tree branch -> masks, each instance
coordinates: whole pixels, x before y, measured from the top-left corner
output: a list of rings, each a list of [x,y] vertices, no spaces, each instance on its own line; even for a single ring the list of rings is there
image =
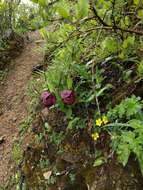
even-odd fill
[[[105,22],[104,21],[98,14],[96,10],[95,6],[93,6],[92,9],[96,18],[97,18],[100,23],[104,26],[110,26]]]
[[[103,29],[110,30],[115,30],[113,31],[118,30],[120,30],[122,32],[126,32],[139,35],[143,35],[143,31],[136,30],[132,29],[128,29],[124,28],[126,29],[117,26],[115,23],[115,21],[113,20],[114,24],[113,22],[113,26],[108,24],[99,16],[95,7],[96,6],[92,6],[91,8],[93,11],[95,16],[98,20],[103,26]],[[113,15],[113,13],[115,6],[115,0],[113,0],[113,4],[112,17],[115,17]],[[95,31],[97,29],[96,27]],[[115,18],[111,18],[113,19]]]

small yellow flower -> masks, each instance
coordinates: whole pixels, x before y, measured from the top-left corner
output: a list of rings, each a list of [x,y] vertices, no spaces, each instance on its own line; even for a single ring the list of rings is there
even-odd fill
[[[101,126],[103,122],[101,119],[102,118],[100,118],[96,120],[96,126]]]
[[[106,125],[109,121],[107,117],[108,116],[103,116],[102,119],[103,123]]]
[[[92,137],[95,142],[99,137],[99,133],[96,132],[92,134]]]

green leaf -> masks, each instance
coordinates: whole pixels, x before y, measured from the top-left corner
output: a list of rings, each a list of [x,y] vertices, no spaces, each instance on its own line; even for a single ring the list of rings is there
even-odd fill
[[[69,18],[70,16],[70,8],[68,4],[64,1],[64,2],[59,3],[57,6],[57,11],[60,16],[64,18]]]
[[[38,0],[31,0],[32,2],[37,3],[38,3]]]
[[[73,83],[73,82],[72,78],[68,77],[67,80],[67,85],[68,89],[72,89]]]
[[[80,19],[85,17],[88,16],[89,7],[89,3],[88,0],[78,0],[77,9],[77,11],[76,15],[77,13],[77,18]]]
[[[95,92],[94,94],[91,94],[86,100],[87,104],[88,103],[94,100],[96,96]]]
[[[129,117],[136,114],[142,109],[142,105],[138,102],[139,99],[134,96],[130,97],[132,98],[127,98],[125,103],[126,111],[126,116]]]
[[[102,96],[105,90],[112,88],[112,85],[111,84],[107,84],[107,85],[96,93],[96,97]]]
[[[122,142],[127,143],[127,145],[131,145],[131,147],[134,143],[135,137],[135,133],[130,131],[126,132],[123,132],[122,137]]]
[[[80,119],[81,118],[76,117],[70,121],[67,128],[70,129],[76,128],[76,126],[78,123]]]
[[[142,9],[138,11],[138,18],[139,16],[142,20],[143,18],[143,9]]]
[[[133,46],[135,41],[135,36],[128,36],[128,38],[124,40],[123,45],[124,50],[125,49],[129,47],[129,46]]]
[[[70,119],[72,116],[72,109],[70,108],[69,107],[66,111],[66,117]]]
[[[47,39],[48,39],[49,35],[48,30],[47,32],[46,28],[41,28],[40,30],[40,34],[44,40],[44,38]]]
[[[105,164],[105,159],[102,157],[98,158],[97,158],[94,163],[93,166],[96,167],[102,165],[104,162]]]
[[[129,121],[129,123],[132,127],[133,128],[137,130],[138,129],[143,129],[143,122],[140,121],[142,120],[133,119]]]
[[[142,78],[143,78],[143,60],[141,60],[141,61],[138,65],[137,71],[139,76]]]
[[[50,127],[49,123],[45,122],[44,126],[46,131],[49,132],[51,132],[51,125]]]
[[[38,0],[39,5],[43,7],[46,7],[47,5],[47,1],[45,0]]]
[[[128,146],[127,145],[123,145],[121,150],[121,147],[117,152],[118,156],[118,160],[124,165],[122,166],[126,166],[127,163],[131,152]]]
[[[118,44],[116,40],[117,39],[115,39],[111,37],[106,37],[104,41],[102,42],[101,46],[103,50],[106,50],[112,53],[117,51],[118,49]]]
[[[123,106],[119,106],[118,109],[119,118],[122,118],[126,111],[125,107]]]
[[[86,67],[84,66],[86,65],[79,64],[75,64],[75,68],[76,72],[80,75],[80,78],[85,79],[90,79],[90,76]]]
[[[140,167],[142,175],[143,175],[143,151],[141,151],[139,155],[137,155]]]
[[[119,118],[122,118],[126,116],[127,119],[128,117],[128,119],[132,117],[130,116],[135,116],[140,113],[141,110],[143,106],[141,102],[140,101],[140,97],[137,97],[133,95],[131,98],[127,98],[124,100],[117,106],[112,110],[112,116],[114,113],[114,117],[116,113],[116,116],[119,116]]]
[[[130,23],[130,19],[129,16],[125,16],[125,24],[127,27]]]
[[[141,0],[134,0],[134,4],[137,5],[139,5],[141,2]]]

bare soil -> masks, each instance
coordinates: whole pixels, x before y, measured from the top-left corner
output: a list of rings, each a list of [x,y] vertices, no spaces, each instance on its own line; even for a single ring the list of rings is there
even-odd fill
[[[22,52],[19,56],[12,60],[13,64],[13,66],[8,73],[7,77],[6,78],[4,82],[3,80],[3,85],[0,85],[0,140],[0,184],[3,184],[8,178],[11,173],[11,172],[13,165],[11,161],[12,151],[12,146],[15,139],[18,139],[18,129],[21,122],[27,117],[28,113],[28,105],[30,100],[29,99],[26,94],[27,94],[27,86],[31,77],[32,73],[32,68],[36,65],[43,60],[43,56],[42,52],[38,51],[37,50],[39,46],[39,42],[37,45],[36,40],[39,40],[39,34],[37,31],[32,33],[28,35],[30,35],[30,42],[24,47]]]

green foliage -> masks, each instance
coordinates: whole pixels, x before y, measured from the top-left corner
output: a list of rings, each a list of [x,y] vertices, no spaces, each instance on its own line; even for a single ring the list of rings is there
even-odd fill
[[[86,126],[85,120],[83,118],[82,121],[79,117],[75,117],[71,119],[68,124],[67,129],[70,130],[75,130],[75,131],[79,129],[85,128]]]
[[[40,167],[43,169],[48,168],[50,166],[50,162],[47,158],[47,160],[40,160]]]
[[[57,6],[57,11],[61,17],[68,19],[70,16],[70,5],[65,1],[60,2]]]
[[[129,47],[134,45],[135,40],[135,36],[129,36],[128,38],[124,40],[123,45],[123,47],[124,49],[129,48]]]
[[[138,16],[142,19],[143,19],[143,9],[140,9],[138,12]]]
[[[88,16],[89,8],[89,4],[88,0],[78,0],[77,7],[77,11],[76,15],[77,13],[77,18],[80,19],[84,18],[84,17]]]
[[[100,166],[105,163],[105,158],[104,157],[100,157],[96,159],[93,165],[95,167]]]
[[[56,158],[66,150],[71,154],[81,154],[86,166],[90,157],[92,160],[92,166],[97,167],[109,161],[107,157],[111,157],[106,150],[111,149],[110,152],[115,152],[119,161],[125,166],[128,162],[130,155],[134,154],[138,161],[143,174],[143,145],[142,141],[143,137],[143,118],[142,114],[143,106],[142,98],[134,96],[136,86],[142,79],[143,72],[142,53],[143,43],[142,32],[142,12],[143,6],[141,0],[130,1],[118,0],[114,1],[108,0],[102,0],[93,2],[86,0],[71,1],[61,0],[56,1],[36,0],[31,0],[39,6],[39,9],[33,10],[34,18],[30,19],[28,14],[25,19],[24,12],[19,18],[20,24],[24,16],[27,28],[27,18],[28,20],[28,28],[40,28],[41,37],[45,40],[45,64],[49,66],[46,71],[41,73],[42,79],[42,83],[33,83],[34,88],[31,88],[34,105],[39,101],[40,92],[47,90],[56,96],[56,104],[48,109],[49,113],[57,110],[62,112],[64,118],[59,130],[59,123],[53,126],[48,124],[48,117],[42,127],[42,131],[36,137],[36,143],[49,143],[55,147],[55,156]],[[73,105],[67,105],[62,102],[60,95],[61,90],[74,90],[76,100]],[[50,184],[56,183],[56,178],[59,173],[53,166],[53,172],[48,182]],[[41,162],[41,168],[46,167],[50,163]],[[70,179],[74,182],[74,177],[71,172]],[[94,156],[98,151],[102,153]],[[120,105],[115,105],[120,101]],[[27,128],[27,123],[23,128]],[[37,27],[34,26],[40,23]],[[108,143],[111,142],[111,147]],[[94,153],[91,153],[91,148]],[[109,108],[113,105],[112,109]]]
[[[75,183],[74,182],[76,178],[76,174],[72,172],[68,174],[70,175],[69,176],[71,183]]]
[[[138,74],[142,79],[143,75],[143,59],[138,65],[137,72]]]
[[[37,3],[38,3],[38,0],[31,0],[32,2]]]
[[[14,160],[16,163],[16,164],[20,164],[19,163],[22,158],[22,154],[21,145],[18,143],[14,143],[13,149],[12,152],[12,156]]]
[[[38,0],[39,5],[43,7],[46,7],[47,3],[47,1],[45,0]]]
[[[104,41],[102,43],[102,47],[104,51],[108,51],[109,53],[113,53],[118,51],[118,45],[119,45],[116,39],[111,37],[106,37]]]
[[[6,2],[0,1],[0,40],[8,36],[6,35],[9,35],[8,32],[8,29],[10,34],[11,32],[11,23],[9,17],[8,17],[10,13],[10,8],[8,3]],[[12,7],[11,8],[12,10]]]
[[[57,108],[64,112],[68,121],[66,132],[61,138],[54,132],[51,137],[58,146],[65,137],[68,132],[74,131],[74,132],[86,127],[86,123],[89,117],[88,113],[89,109],[91,113],[90,117],[93,118],[94,123],[97,117],[107,114],[101,112],[110,107],[110,97],[115,89],[116,88],[115,79],[118,72],[122,72],[124,74],[118,78],[118,82],[123,80],[125,84],[131,82],[131,76],[133,72],[131,68],[126,69],[127,63],[138,64],[137,74],[141,79],[142,75],[142,62],[137,50],[139,49],[142,43],[142,39],[139,33],[137,32],[141,30],[140,24],[142,21],[142,6],[140,1],[131,2],[118,0],[113,4],[114,2],[102,0],[103,1],[95,1],[93,6],[88,0],[82,0],[71,2],[61,0],[51,4],[49,2],[49,7],[50,11],[46,14],[52,18],[59,19],[59,23],[52,33],[43,28],[41,31],[42,36],[46,41],[46,45],[45,49],[47,57],[48,69],[43,75],[45,82],[43,85],[43,90],[48,90],[54,93],[57,99],[57,103],[54,109]],[[136,131],[128,131],[131,121],[136,120],[141,121],[142,105],[142,99],[133,95],[124,100],[117,106],[114,108],[109,110],[108,115],[109,120],[114,122],[100,129],[94,124],[93,124],[92,128],[101,134],[105,129],[111,134],[113,149],[117,152],[119,161],[125,166],[132,151],[135,153],[134,148],[130,147],[129,144],[133,144],[136,140]],[[71,89],[75,91],[76,95],[76,102],[74,106],[69,107],[64,105],[59,97],[60,91],[64,89]],[[131,11],[138,13],[131,16],[126,14],[126,6]],[[101,165],[104,159],[97,158],[95,162],[95,166]],[[115,72],[113,79],[109,75],[107,76],[107,69],[112,74]],[[138,30],[134,32],[134,27],[138,27]],[[136,16],[137,16],[139,20],[136,23]],[[46,10],[46,6],[42,8]],[[118,71],[114,69],[118,67]],[[115,97],[111,97],[112,101]],[[79,113],[80,108],[82,113]],[[58,15],[54,16],[56,12]],[[103,98],[104,103],[101,102]],[[90,108],[93,107],[94,111]],[[101,126],[103,126],[103,121],[102,122]]]
[[[113,116],[113,117],[118,119],[119,124],[118,125],[119,128],[116,128],[117,131],[112,133],[111,137],[112,141],[112,146],[113,150],[117,153],[118,157],[118,159],[123,165],[124,166],[126,165],[131,154],[132,153],[134,153],[137,158],[138,159],[142,174],[143,174],[143,156],[142,158],[143,152],[143,143],[141,139],[143,139],[143,120],[142,111],[143,105],[140,98],[138,97],[132,96],[131,98],[127,98],[121,102],[118,106],[116,106],[113,110],[109,111],[109,116]],[[127,123],[121,124],[120,122],[124,120],[124,122],[126,118]],[[122,128],[119,127],[122,125]]]
[[[48,179],[47,183],[50,185],[52,185],[56,183],[56,176],[52,176]]]
[[[141,98],[139,97],[137,97],[133,95],[132,97],[128,98],[127,98],[124,100],[117,106],[113,109],[109,111],[108,116],[109,117],[111,117],[115,119],[119,117],[120,118],[126,118],[128,119],[133,118],[131,117],[140,113],[143,107],[143,105],[141,101]]]
[[[64,136],[63,132],[58,133],[54,132],[53,131],[51,135],[50,133],[50,142],[51,142],[56,145],[59,146],[64,138]]]
[[[141,139],[143,138],[143,121],[137,120],[131,120],[129,122],[131,126],[134,130],[132,131],[121,131],[121,134],[116,136],[116,138],[113,138],[112,136],[112,142],[114,149],[116,152],[118,156],[118,160],[123,164],[124,167],[127,164],[129,157],[132,154],[130,153],[134,153],[138,159],[142,174],[143,174],[143,148],[143,144]]]
[[[1,71],[0,69],[0,83],[6,76],[6,71]]]
[[[138,6],[139,5],[142,3],[141,0],[134,0],[134,4]]]

